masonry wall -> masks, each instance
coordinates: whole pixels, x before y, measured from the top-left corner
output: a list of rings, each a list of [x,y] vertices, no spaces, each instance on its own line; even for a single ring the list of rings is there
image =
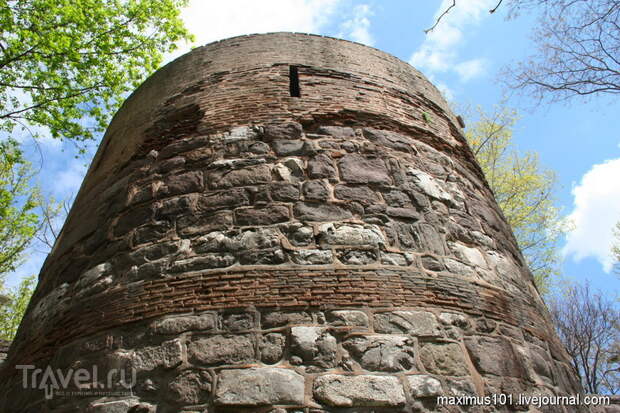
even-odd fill
[[[44,265],[37,290],[1,372],[0,406],[6,411],[181,412],[343,412],[508,411],[518,407],[439,406],[437,396],[513,394],[575,395],[581,390],[513,238],[453,116],[435,88],[412,67],[383,52],[350,42],[310,35],[280,33],[233,38],[199,48],[159,70],[128,99],[111,123],[57,243]],[[81,367],[138,372],[136,383],[128,393],[117,376],[111,387],[120,394],[96,394],[97,389],[109,390],[103,379],[73,387],[47,401],[40,389],[23,389],[17,364],[67,370]],[[291,96],[291,72],[298,71],[300,97]]]

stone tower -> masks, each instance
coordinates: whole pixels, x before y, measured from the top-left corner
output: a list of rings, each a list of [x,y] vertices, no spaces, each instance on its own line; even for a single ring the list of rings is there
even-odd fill
[[[506,411],[501,398],[494,407],[443,406],[436,397],[533,394],[575,395],[580,389],[512,235],[450,110],[434,86],[408,64],[376,49],[346,41],[312,35],[277,33],[231,38],[196,49],[156,72],[127,100],[112,121],[86,177],[63,230],[40,275],[39,284],[1,373],[0,412],[307,412]],[[64,385],[59,374],[72,374]]]

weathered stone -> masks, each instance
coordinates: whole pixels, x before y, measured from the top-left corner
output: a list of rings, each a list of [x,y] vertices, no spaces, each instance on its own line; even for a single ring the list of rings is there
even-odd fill
[[[236,262],[236,258],[231,254],[209,253],[201,256],[175,261],[170,269],[170,271],[174,273],[181,272],[197,271],[205,269],[220,268],[231,266]]]
[[[291,122],[289,123],[285,123],[271,124],[265,125],[264,130],[264,135],[265,139],[269,141],[273,140],[282,139],[297,139],[301,138],[303,130],[300,124],[295,122]]]
[[[288,207],[283,205],[277,205],[261,208],[247,208],[237,209],[235,212],[236,222],[240,225],[246,226],[263,225],[269,225],[288,221],[290,219]]]
[[[297,312],[277,311],[273,311],[262,315],[261,324],[263,328],[273,328],[292,324],[294,325],[309,324],[313,324],[313,318],[311,314],[301,311]]]
[[[300,140],[277,140],[272,143],[275,152],[280,156],[288,156],[299,155],[303,153],[304,141]]]
[[[340,261],[344,264],[355,265],[365,265],[373,263],[377,261],[377,252],[373,250],[361,250],[347,249],[337,250],[337,256]]]
[[[465,360],[460,346],[455,343],[426,343],[421,347],[420,354],[420,359],[426,370],[433,374],[453,376],[463,376],[468,374]]]
[[[335,126],[320,126],[317,131],[319,134],[323,134],[332,136],[339,139],[347,139],[355,137],[355,133],[354,129],[349,127]]]
[[[375,314],[374,320],[375,324],[375,331],[383,333],[404,333],[416,336],[435,336],[440,334],[439,325],[436,318],[432,313],[424,311],[394,311]]]
[[[260,165],[256,166],[233,170],[226,169],[211,171],[206,175],[206,181],[209,187],[214,189],[227,188],[246,186],[269,183],[271,180],[271,168],[267,165]]]
[[[223,370],[219,373],[217,387],[215,393],[214,404],[219,405],[244,406],[281,405],[302,405],[304,401],[304,378],[292,370],[275,368],[253,368],[249,369]]]
[[[406,371],[411,369],[415,366],[414,353],[414,342],[409,336],[387,335],[370,335],[351,338],[345,341],[343,345],[360,365],[363,368],[370,371],[380,371],[389,372]]]
[[[324,154],[320,154],[308,160],[308,176],[313,179],[331,178],[335,177],[337,172],[332,160],[328,155]]]
[[[316,377],[313,387],[313,393],[316,399],[330,406],[343,407],[386,407],[403,405],[406,401],[405,395],[402,385],[396,377],[367,375],[347,376],[331,374]]]
[[[236,332],[255,329],[258,325],[257,314],[252,312],[245,312],[241,313],[231,313],[223,315],[222,326],[226,331]]]
[[[284,347],[286,343],[286,338],[283,334],[277,333],[269,333],[264,335],[261,339],[259,346],[260,356],[262,362],[268,364],[274,364],[281,360],[284,352]]]
[[[327,320],[331,325],[336,326],[366,327],[370,326],[367,314],[361,311],[353,310],[335,310],[327,313]]]
[[[141,225],[149,223],[149,222],[153,216],[153,210],[150,205],[146,205],[141,207],[135,208],[120,217],[117,222],[114,228],[114,235],[119,236],[125,234],[132,229]]]
[[[329,190],[327,185],[322,181],[306,181],[303,186],[303,194],[306,200],[322,201],[326,201],[329,197]]]
[[[304,364],[309,364],[324,368],[334,367],[336,364],[337,340],[330,334],[326,328],[318,327],[307,327],[301,326],[291,328],[291,353],[301,358]]]
[[[389,185],[391,182],[385,163],[380,158],[369,158],[356,154],[350,154],[343,157],[338,163],[342,180],[350,183],[367,184],[376,184]]]
[[[367,225],[349,224],[335,225],[331,224],[324,224],[319,227],[319,242],[331,245],[366,246],[376,246],[385,245],[386,241],[380,229],[374,225]]]
[[[293,223],[288,225],[284,225],[281,227],[283,231],[286,235],[289,242],[294,246],[308,246],[314,242],[314,232],[313,228],[309,226],[305,226],[300,223]]]
[[[252,336],[244,335],[226,336],[220,335],[205,337],[194,340],[188,346],[188,358],[194,363],[209,365],[221,365],[246,363],[254,360],[255,356],[254,349],[255,341]]]
[[[281,264],[286,262],[286,256],[281,248],[272,249],[258,250],[250,251],[240,255],[240,263],[244,265],[268,265]]]
[[[412,203],[410,197],[404,192],[397,190],[391,190],[386,192],[382,193],[382,195],[388,205],[392,207],[399,208],[411,207]]]
[[[307,203],[297,202],[294,207],[294,216],[301,221],[330,221],[346,219],[351,217],[352,215],[349,211],[336,204],[324,203]]]
[[[470,265],[481,268],[488,268],[488,265],[485,260],[482,253],[476,248],[471,248],[459,243],[455,243],[449,242],[448,245],[451,250],[456,257],[462,261],[467,263]]]
[[[420,219],[420,213],[416,210],[412,208],[401,208],[387,207],[385,212],[388,216],[398,218],[405,220],[409,220],[416,221]]]
[[[222,211],[211,215],[190,215],[180,217],[177,221],[177,231],[180,236],[188,236],[208,233],[214,231],[221,231],[229,229],[234,225],[233,220],[233,213],[226,211]]]
[[[520,355],[516,352],[510,342],[506,339],[502,337],[467,337],[465,340],[465,345],[476,368],[481,374],[491,374],[499,376],[506,376],[520,378],[526,378],[527,374]]]
[[[304,167],[303,163],[300,159],[294,158],[288,158],[274,166],[274,172],[279,176],[281,180],[288,182],[298,182],[302,180],[304,176]]]
[[[294,263],[302,265],[315,265],[328,264],[333,262],[333,255],[331,250],[309,249],[303,250],[295,250],[290,252],[291,259]]]
[[[193,171],[181,174],[172,174],[165,178],[163,185],[158,188],[157,187],[156,196],[161,197],[165,197],[202,191],[204,187],[202,173],[197,171]]]
[[[278,182],[279,183],[273,183],[270,187],[271,195],[275,201],[281,201],[285,202],[290,201],[296,201],[300,199],[300,191],[298,185],[294,184]]]
[[[335,186],[334,191],[334,196],[339,199],[351,201],[356,201],[361,203],[365,205],[371,204],[378,201],[379,197],[377,193],[371,189],[366,186],[351,186],[340,184]]]
[[[212,379],[208,372],[203,370],[186,370],[174,378],[168,385],[168,398],[173,401],[183,404],[199,404],[208,402],[210,396]]]
[[[422,255],[420,258],[421,263],[423,268],[424,268],[430,271],[442,271],[446,268],[445,267],[439,258],[436,257],[431,255]]]
[[[440,381],[435,378],[431,376],[425,375],[416,375],[412,376],[406,376],[409,383],[409,387],[411,390],[411,395],[416,398],[433,397],[438,396],[442,394],[442,387]]]
[[[405,266],[409,265],[413,262],[411,256],[409,260],[405,254],[393,253],[385,253],[381,252],[381,263],[385,265],[390,265]]]
[[[233,188],[226,191],[216,192],[211,192],[198,198],[196,205],[196,209],[202,213],[214,211],[225,208],[232,208],[242,206],[249,205],[249,195],[247,190],[240,188]]]
[[[206,313],[206,314],[186,316],[179,316],[169,317],[152,322],[150,326],[151,331],[156,334],[178,334],[187,331],[201,331],[214,330],[217,326],[217,319],[215,313]]]
[[[408,153],[415,152],[414,140],[410,137],[393,132],[369,128],[363,128],[362,131],[364,137],[375,144],[381,146]]]
[[[138,228],[134,235],[134,245],[137,245],[159,240],[165,237],[165,236],[171,228],[171,223],[168,221],[160,221],[148,224]]]
[[[410,177],[412,181],[417,187],[420,190],[424,193],[433,198],[446,201],[452,201],[452,196],[447,191],[443,189],[436,179],[424,172],[413,168],[408,168],[407,173]]]
[[[144,347],[135,351],[132,358],[132,366],[139,371],[149,371],[159,367],[169,369],[179,365],[182,361],[181,357],[182,353],[182,345],[180,339],[173,339],[175,340],[165,341],[159,346]]]

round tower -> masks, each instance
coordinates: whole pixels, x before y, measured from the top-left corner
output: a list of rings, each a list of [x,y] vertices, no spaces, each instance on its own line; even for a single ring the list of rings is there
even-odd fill
[[[575,395],[581,389],[513,237],[464,138],[458,122],[435,87],[411,66],[388,54],[360,44],[315,35],[276,33],[232,38],[197,48],[157,71],[127,99],[110,124],[61,233],[40,274],[38,286],[1,373],[0,410],[14,412],[339,412],[501,411],[520,394]],[[471,407],[483,396],[495,396],[495,407]]]

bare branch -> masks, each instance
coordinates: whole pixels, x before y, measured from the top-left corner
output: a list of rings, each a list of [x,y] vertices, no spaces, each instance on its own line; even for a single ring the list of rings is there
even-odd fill
[[[424,30],[424,33],[427,34],[433,30],[439,23],[444,16],[448,14],[450,10],[456,6],[456,0],[452,0],[452,4],[438,17],[433,25],[433,26],[428,29]]]

